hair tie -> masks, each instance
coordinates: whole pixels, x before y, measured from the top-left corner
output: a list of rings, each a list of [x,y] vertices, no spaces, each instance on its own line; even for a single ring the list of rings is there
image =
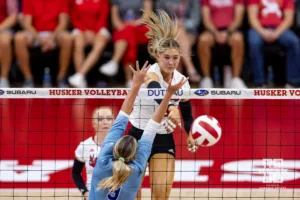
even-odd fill
[[[125,162],[125,159],[123,157],[119,157],[119,160]]]

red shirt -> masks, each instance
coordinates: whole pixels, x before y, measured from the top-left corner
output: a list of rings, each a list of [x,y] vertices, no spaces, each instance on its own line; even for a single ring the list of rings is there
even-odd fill
[[[109,14],[110,8],[109,0],[72,0],[71,15],[71,17],[72,23],[74,27],[83,31],[87,30],[91,30],[95,32],[97,32],[103,27],[107,28]]]
[[[34,28],[38,31],[54,31],[58,24],[59,20],[59,15],[63,13],[68,14],[68,0],[23,0],[23,11],[24,15],[31,15],[32,17],[32,21]]]
[[[236,5],[239,4],[244,5],[244,0],[202,0],[202,6],[204,7],[206,6],[210,8],[210,12],[212,21],[214,24],[216,28],[226,28],[231,25],[234,19],[235,15],[235,14],[234,10]]]
[[[2,23],[8,16],[13,14],[17,14],[18,12],[17,0],[0,0],[0,23]]]
[[[289,9],[294,10],[295,8],[293,0],[248,0],[249,2],[248,1],[249,6],[252,5],[258,5],[260,10],[259,13],[259,22],[260,20],[262,26],[266,26],[277,27],[282,22],[284,15],[283,11],[287,9]]]

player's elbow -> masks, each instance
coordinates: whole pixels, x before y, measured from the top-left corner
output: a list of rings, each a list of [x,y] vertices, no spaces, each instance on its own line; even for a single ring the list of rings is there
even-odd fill
[[[72,169],[72,174],[73,176],[81,173],[79,169],[78,169],[73,166]]]

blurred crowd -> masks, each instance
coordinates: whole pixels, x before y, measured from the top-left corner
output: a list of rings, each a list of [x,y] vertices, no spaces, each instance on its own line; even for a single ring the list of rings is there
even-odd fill
[[[161,0],[0,0],[0,88],[14,87],[19,86],[27,88],[40,86],[35,76],[42,76],[44,87],[75,87],[79,88],[90,87],[90,77],[99,77],[97,81],[106,82],[105,87],[113,87],[110,81],[117,77],[123,77],[118,86],[129,87],[132,82],[132,75],[129,65],[135,66],[135,61],[140,58],[140,47],[146,49],[143,53],[147,52],[147,27],[141,23],[142,15],[141,9],[148,10],[164,10],[172,17],[177,19],[180,33],[178,37],[182,56],[178,70],[189,77],[193,87],[210,88],[216,87],[239,88],[245,88],[249,87],[262,88],[269,86],[268,81],[273,78],[272,68],[282,67],[275,64],[271,66],[265,64],[265,48],[271,46],[275,59],[282,51],[284,62],[284,73],[276,73],[284,82],[283,86],[287,88],[295,88],[300,87],[300,45],[298,27],[300,23],[300,3],[296,0]],[[57,73],[51,73],[53,69],[43,65],[43,75],[37,74],[32,66],[32,49],[39,49],[41,56],[54,50],[58,50],[57,58]],[[230,62],[216,68],[213,63],[227,56]],[[111,51],[109,59],[99,62],[106,51]],[[17,79],[12,77],[12,71],[18,71],[20,75]],[[250,79],[245,80],[243,75],[244,70],[248,72]],[[222,53],[217,55],[213,50],[220,48]],[[225,78],[220,78],[221,73]]]

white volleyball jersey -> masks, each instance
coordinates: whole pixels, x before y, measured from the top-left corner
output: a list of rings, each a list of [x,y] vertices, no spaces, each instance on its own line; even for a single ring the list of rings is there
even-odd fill
[[[93,171],[95,166],[97,162],[97,158],[100,152],[101,148],[99,145],[97,145],[93,139],[93,137],[91,137],[80,143],[75,151],[75,155],[78,160],[85,163],[86,171],[87,175],[86,184],[87,189],[90,190]]]
[[[159,105],[154,99],[156,98],[154,96],[153,99],[136,99],[134,104],[134,108],[130,116],[130,121],[133,126],[140,129],[144,130],[149,120],[151,119],[154,112],[157,109]],[[157,63],[154,63],[147,72],[154,72],[159,78],[159,82],[161,86],[161,87],[166,89],[168,85],[168,83],[163,80],[163,77],[159,67]],[[176,84],[177,83],[185,76],[176,70],[173,72],[172,84]],[[166,118],[164,118],[159,128],[158,133],[161,134],[166,134],[168,133],[163,126],[166,120]],[[181,89],[190,89],[190,84],[189,86],[188,80],[182,87]],[[180,99],[175,99],[177,100],[171,100],[174,105],[178,107]],[[147,88],[145,84],[144,84],[140,87],[143,88]]]

